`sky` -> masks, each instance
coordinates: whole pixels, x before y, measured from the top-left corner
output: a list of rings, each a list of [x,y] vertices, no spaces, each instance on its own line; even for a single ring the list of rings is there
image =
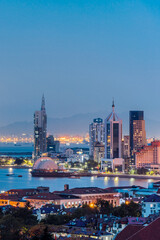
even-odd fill
[[[16,121],[28,121],[32,120],[34,111],[40,108],[42,94],[45,93],[47,113],[51,117],[65,117],[81,113],[95,113],[105,111],[107,116],[110,111],[112,99],[114,96],[117,112],[121,113],[131,110],[145,110],[145,117],[156,120],[160,117],[160,29],[160,1],[144,0],[56,0],[0,0],[0,126]]]

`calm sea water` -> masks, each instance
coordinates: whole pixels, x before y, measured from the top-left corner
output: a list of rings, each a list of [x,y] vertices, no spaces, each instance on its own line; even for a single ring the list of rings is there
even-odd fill
[[[35,178],[31,176],[30,170],[26,169],[14,169],[11,168],[7,169],[0,169],[0,191],[9,190],[9,189],[18,188],[35,188],[39,186],[49,186],[51,191],[58,190],[63,190],[64,186],[64,184],[69,184],[70,188],[77,187],[98,187],[105,188],[115,186],[126,186],[139,185],[144,187],[148,187],[148,183],[152,181],[151,179],[145,179],[139,180],[132,178],[129,179],[125,178],[114,178],[108,177],[102,178],[90,177],[86,177],[78,179],[62,178]],[[33,148],[32,144],[24,144],[21,146],[14,146],[14,144],[4,144],[0,143],[0,153],[2,152],[6,152],[8,153],[13,152],[17,153],[26,152],[32,152]],[[7,176],[5,175],[9,173],[13,173],[17,176]],[[18,174],[24,176],[21,178],[17,178]]]
[[[115,186],[126,186],[139,185],[144,187],[148,187],[148,183],[154,180],[150,179],[143,179],[141,180],[132,178],[128,179],[124,178],[116,178],[106,177],[102,178],[90,177],[86,177],[78,179],[62,178],[41,178],[43,177],[38,178],[32,177],[29,169],[14,169],[10,168],[8,169],[0,169],[0,191],[9,190],[9,189],[18,188],[34,188],[40,186],[49,186],[51,191],[58,190],[63,190],[64,186],[64,184],[69,184],[70,188],[77,187],[98,187],[105,188]],[[17,176],[7,176],[5,175],[9,173],[13,173]],[[19,179],[18,175],[22,175],[24,177],[20,178]]]

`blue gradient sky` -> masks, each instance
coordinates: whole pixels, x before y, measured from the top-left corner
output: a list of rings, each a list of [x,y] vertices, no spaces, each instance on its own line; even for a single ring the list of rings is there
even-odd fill
[[[106,110],[106,116],[110,112],[112,97],[114,96],[118,113],[136,109],[143,109],[147,117],[153,119],[160,118],[160,13],[160,1],[136,0],[121,1],[111,0],[34,0],[0,0],[0,114],[0,125],[18,120],[31,120],[33,115],[34,110],[39,108],[43,91],[46,97],[47,112],[50,117],[61,117],[73,115],[78,113],[99,112]]]

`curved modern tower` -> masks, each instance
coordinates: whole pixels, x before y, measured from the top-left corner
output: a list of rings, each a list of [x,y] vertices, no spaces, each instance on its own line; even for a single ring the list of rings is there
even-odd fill
[[[115,112],[115,107],[114,102],[113,100],[112,107],[112,111],[109,115],[105,120],[104,126],[105,128],[105,159],[109,159],[120,158],[122,157],[122,121],[117,115]]]

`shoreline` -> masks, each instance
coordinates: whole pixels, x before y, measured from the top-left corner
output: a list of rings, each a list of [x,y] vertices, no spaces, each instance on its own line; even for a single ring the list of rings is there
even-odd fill
[[[26,166],[0,166],[0,169],[7,169],[11,168],[16,169],[32,169],[32,167]]]
[[[96,176],[99,177],[115,177],[124,178],[128,178],[143,179],[147,179],[160,180],[160,175],[156,176],[155,175],[151,176],[147,175],[136,175],[122,174],[100,174]]]
[[[153,176],[147,175],[137,175],[123,174],[117,173],[119,174],[104,174],[99,173],[95,174],[88,174],[90,175],[86,174],[84,175],[78,174],[75,176],[79,177],[77,176],[82,177],[95,177],[100,178],[109,177],[113,178],[117,177],[120,178],[124,178],[131,179],[129,178],[141,179],[145,179],[160,180],[160,175],[155,176],[154,174]],[[32,167],[28,166],[0,166],[0,169],[10,169],[8,168],[17,169],[32,169]],[[57,178],[64,178],[60,176],[58,177],[56,177]],[[44,178],[48,176],[43,175]],[[40,176],[35,176],[38,177],[42,177]],[[52,177],[51,175],[50,178],[52,178]],[[55,177],[54,177],[53,177],[54,179]]]

